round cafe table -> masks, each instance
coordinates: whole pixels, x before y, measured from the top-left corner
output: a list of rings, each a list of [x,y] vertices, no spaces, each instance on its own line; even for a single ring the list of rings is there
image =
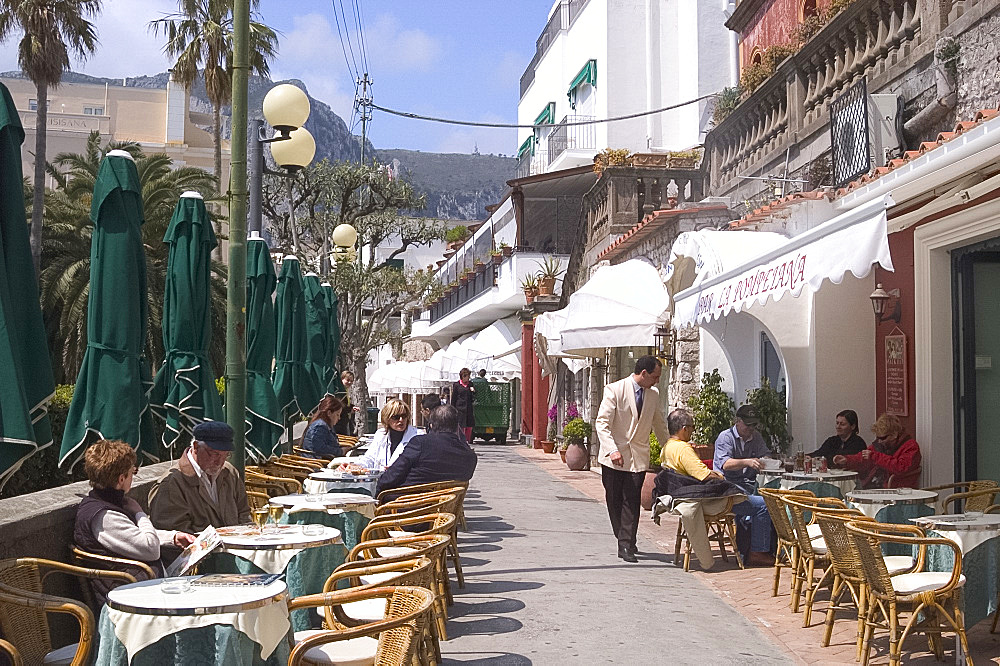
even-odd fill
[[[905,488],[903,489],[882,489],[858,490],[847,493],[845,497],[849,505],[882,523],[905,523],[911,519],[935,514],[934,503],[938,497],[938,492]],[[903,544],[885,544],[884,549],[886,555],[910,555],[912,549]]]
[[[266,585],[226,586],[191,586],[189,591],[171,594],[161,590],[162,578],[118,587],[109,592],[107,604],[102,608],[98,624],[99,649],[94,663],[98,666],[152,666],[208,664],[280,666],[287,663],[292,639],[287,606],[287,590],[284,582],[279,580]],[[194,576],[183,579],[193,583],[201,576]]]
[[[380,472],[360,475],[339,472],[333,469],[325,469],[310,474],[303,484],[304,491],[310,494],[333,493],[360,493],[374,497]]]
[[[963,593],[965,621],[966,627],[970,628],[996,612],[1000,590],[1000,514],[990,514],[975,516],[964,514],[949,514],[911,519],[916,524],[927,529],[928,536],[939,536],[955,542],[960,549],[962,560],[962,573],[967,577]],[[950,548],[939,546],[930,546],[926,554],[926,571],[952,571],[954,553]]]
[[[318,534],[305,534],[301,525],[287,525],[265,527],[265,533],[261,535],[255,526],[241,526],[217,528],[223,544],[222,550],[211,554],[199,569],[205,573],[239,573],[243,574],[284,573],[288,590],[293,598],[322,592],[326,579],[347,557],[339,529],[323,525],[317,525]],[[311,628],[311,615],[309,609],[295,610],[291,616],[292,630],[299,631]]]
[[[854,490],[857,484],[858,472],[831,469],[825,472],[786,472],[781,475],[780,488],[785,490],[798,488],[811,490],[819,497],[835,497],[842,498],[848,493]]]
[[[286,510],[280,521],[284,524],[320,524],[335,528],[340,531],[345,549],[348,552],[358,543],[362,532],[370,520],[375,517],[376,500],[367,494],[329,493],[327,494],[293,494],[271,498],[270,502],[285,506]]]

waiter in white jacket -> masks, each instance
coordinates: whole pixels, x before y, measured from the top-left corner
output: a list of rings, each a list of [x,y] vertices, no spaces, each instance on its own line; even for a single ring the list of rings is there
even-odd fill
[[[668,431],[660,406],[660,396],[656,387],[662,372],[662,363],[653,356],[643,356],[636,361],[634,374],[606,386],[596,421],[596,430],[600,445],[598,461],[602,466],[602,481],[605,489],[607,506],[613,530],[618,542],[618,557],[627,562],[636,563],[636,539],[639,519],[641,491],[646,471],[649,467],[649,434],[654,430],[659,441],[666,442],[669,438]]]

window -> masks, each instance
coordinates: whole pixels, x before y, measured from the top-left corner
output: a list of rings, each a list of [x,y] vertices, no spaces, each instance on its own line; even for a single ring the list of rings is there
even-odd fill
[[[84,115],[104,115],[104,106],[84,106],[83,111]]]
[[[37,99],[29,99],[28,104],[28,109],[31,111],[37,111]]]

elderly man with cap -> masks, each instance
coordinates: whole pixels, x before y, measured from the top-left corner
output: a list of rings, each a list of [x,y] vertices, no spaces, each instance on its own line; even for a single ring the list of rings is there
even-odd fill
[[[251,515],[244,484],[238,472],[226,459],[233,448],[233,431],[226,422],[207,421],[194,426],[192,443],[180,458],[154,486],[150,493],[149,500],[152,522],[162,529],[178,530],[196,534],[210,525],[217,527],[247,523]]]
[[[771,521],[764,499],[757,494],[756,473],[763,468],[761,458],[768,456],[770,452],[757,428],[759,417],[753,405],[745,404],[736,411],[736,421],[733,427],[720,433],[715,444],[714,469],[724,475],[725,479],[743,488],[747,493],[748,500],[733,506],[733,512],[738,518],[740,530],[749,530],[749,548],[741,547],[743,558],[747,564],[766,566],[773,565],[774,559],[771,553]]]

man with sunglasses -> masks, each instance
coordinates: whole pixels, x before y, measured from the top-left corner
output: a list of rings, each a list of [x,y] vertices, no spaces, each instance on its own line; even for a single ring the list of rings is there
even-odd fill
[[[756,566],[772,566],[775,560],[771,554],[771,521],[764,500],[757,493],[757,472],[763,468],[761,458],[768,456],[770,452],[757,428],[759,418],[753,405],[744,404],[737,410],[735,426],[720,433],[716,441],[713,465],[715,470],[723,474],[726,479],[747,491],[747,501],[734,504],[733,509],[741,532],[749,531],[749,539],[737,539],[746,544],[741,546],[741,553],[746,564]]]

